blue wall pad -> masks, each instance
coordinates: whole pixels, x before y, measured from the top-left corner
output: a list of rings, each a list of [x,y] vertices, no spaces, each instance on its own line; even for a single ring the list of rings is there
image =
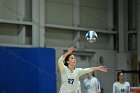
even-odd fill
[[[55,50],[52,48],[26,48],[8,47],[0,47],[0,93],[56,93],[56,67],[55,60],[56,62],[55,55]]]

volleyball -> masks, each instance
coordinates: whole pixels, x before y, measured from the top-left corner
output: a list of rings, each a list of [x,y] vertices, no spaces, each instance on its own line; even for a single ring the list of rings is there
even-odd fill
[[[88,41],[88,42],[92,43],[95,42],[98,37],[97,33],[96,32],[91,30],[92,31],[88,31],[85,36],[85,37]]]

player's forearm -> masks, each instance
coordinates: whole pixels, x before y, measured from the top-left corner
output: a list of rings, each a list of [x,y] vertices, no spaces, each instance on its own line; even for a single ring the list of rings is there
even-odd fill
[[[99,66],[95,67],[92,67],[93,71],[99,70],[100,71],[107,72],[107,68],[104,66]]]
[[[64,57],[62,56],[58,59],[58,63],[63,63]]]
[[[71,46],[63,56],[65,59],[67,56],[68,55],[71,53],[73,53],[71,52],[75,49],[72,47]]]
[[[80,69],[79,74],[80,77],[82,75],[93,71],[92,68],[83,68],[85,69]]]
[[[64,57],[62,55],[58,60],[58,64],[61,72],[62,71],[64,70],[64,62],[63,64]]]
[[[98,70],[98,67],[92,67],[90,68],[94,71]]]
[[[66,59],[67,55],[69,55],[69,52],[66,52],[63,56],[64,59],[65,57]]]

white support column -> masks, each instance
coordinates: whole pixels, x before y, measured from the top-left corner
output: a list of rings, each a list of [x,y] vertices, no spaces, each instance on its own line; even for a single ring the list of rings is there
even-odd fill
[[[125,43],[126,45],[126,40],[128,37],[127,36],[129,35],[126,35],[128,31],[124,31],[129,29],[127,29],[127,25],[128,21],[127,23],[127,18],[124,17],[127,17],[126,12],[127,11],[126,6],[128,4],[124,4],[127,3],[127,0],[118,0],[118,12],[119,26],[119,34],[118,32],[119,36],[119,47],[118,60],[116,69],[118,70],[122,70],[122,69],[126,70],[129,69],[125,67],[127,66],[125,66],[127,62],[127,56],[126,51],[127,51],[126,47]]]
[[[128,50],[128,0],[124,0],[124,51],[127,52]]]
[[[137,26],[137,58],[138,56],[137,60],[140,64],[140,0],[137,0],[137,7],[136,5],[137,11],[137,16],[136,14],[137,18],[136,16],[137,19],[137,24],[136,22]]]
[[[40,16],[40,26],[41,24],[40,31],[40,47],[44,47],[45,45],[45,0],[40,0],[40,14],[39,12]]]
[[[18,3],[18,19],[19,21],[23,21],[25,17],[25,0],[19,0],[17,1]],[[26,38],[25,33],[25,26],[23,25],[19,25],[18,30],[18,44],[25,44],[26,43],[26,39],[25,41]]]
[[[73,8],[73,23],[74,27],[79,27],[80,23],[80,0],[73,0],[73,5],[74,3]],[[80,48],[80,31],[75,31],[74,34],[74,38],[73,43],[74,47],[78,48],[76,49]]]
[[[109,27],[107,27],[109,31],[112,31],[113,26],[114,28],[113,23],[113,0],[107,0],[107,26]],[[113,49],[114,48],[113,45],[114,44],[113,41],[114,43],[113,39],[113,35],[110,36],[110,42],[109,40],[108,47],[109,49]]]
[[[80,23],[80,0],[73,0],[73,5],[74,3],[73,8],[73,23],[75,27],[79,27]]]
[[[32,45],[36,47],[40,46],[39,42],[40,40],[40,28],[39,30],[40,26],[40,21],[39,14],[40,16],[39,11],[40,7],[39,2],[39,0],[32,0],[32,23],[33,21],[32,30]]]
[[[124,0],[118,0],[118,6],[119,4],[118,8],[118,12],[119,22],[119,52],[123,52],[125,51],[124,47],[125,45],[124,38],[125,40],[124,36],[125,32],[124,34],[125,27],[124,29]]]
[[[132,15],[132,19],[133,17],[132,22],[132,28],[136,28],[136,7],[137,3],[135,2],[138,0],[132,0],[132,12],[133,10]]]
[[[113,0],[107,0],[107,20],[108,30],[111,31],[114,26],[113,25]]]
[[[44,6],[45,8],[44,4],[46,4],[44,2],[46,1],[42,0],[32,0],[32,23],[33,21],[32,30],[32,45],[35,47],[44,47],[45,37],[44,38],[45,28],[45,16],[44,11],[45,13],[44,9],[45,11]]]
[[[78,50],[80,47],[80,31],[75,31],[74,34],[73,46],[77,48]]]

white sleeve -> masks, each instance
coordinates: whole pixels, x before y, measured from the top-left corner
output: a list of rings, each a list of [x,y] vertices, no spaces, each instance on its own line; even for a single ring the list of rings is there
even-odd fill
[[[128,93],[130,93],[130,83],[128,81]]]
[[[84,79],[83,83],[84,85],[85,90],[86,89],[86,85],[87,79]]]
[[[97,78],[97,80],[96,87],[97,85],[96,89],[97,87],[97,92],[100,93],[101,92],[100,83],[98,80]]]
[[[58,60],[58,65],[61,72],[65,72],[64,71],[65,66],[63,62],[64,61],[64,57],[62,55]]]
[[[79,76],[80,76],[87,73],[94,71],[93,70],[92,68],[83,68],[85,69],[79,68]]]
[[[115,82],[113,85],[113,93],[115,93],[116,89],[115,91]]]
[[[86,80],[85,78],[83,82],[85,85]]]

